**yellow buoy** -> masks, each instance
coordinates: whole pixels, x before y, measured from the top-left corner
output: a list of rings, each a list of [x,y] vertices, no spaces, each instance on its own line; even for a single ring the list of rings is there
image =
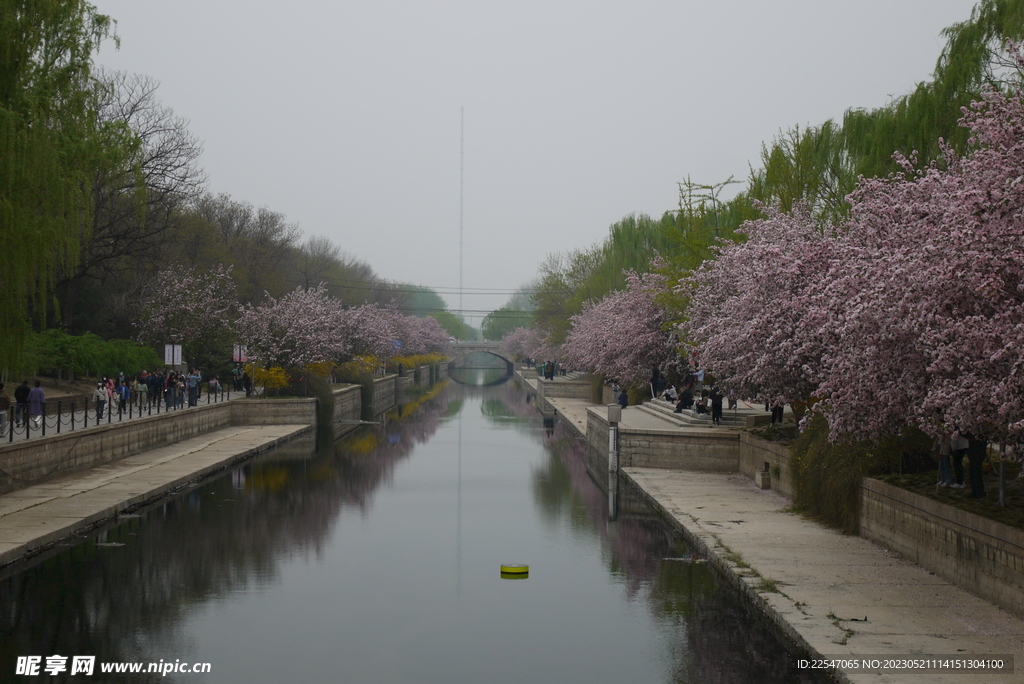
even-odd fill
[[[526,579],[529,577],[528,573],[512,573],[502,572],[499,576],[503,579],[515,580]]]
[[[524,564],[513,564],[509,565],[501,565],[501,572],[507,574],[511,574],[524,575],[529,573],[529,566]]]

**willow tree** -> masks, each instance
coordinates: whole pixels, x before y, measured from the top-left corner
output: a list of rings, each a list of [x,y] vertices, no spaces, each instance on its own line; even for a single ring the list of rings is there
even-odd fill
[[[45,312],[57,272],[77,259],[80,227],[86,222],[90,211],[89,160],[103,152],[97,144],[95,112],[91,109],[92,55],[112,32],[113,21],[82,0],[0,0],[0,285],[0,367],[7,367],[18,355],[29,325],[30,308]]]
[[[1005,50],[1006,41],[1020,42],[1024,35],[1024,0],[982,0],[973,10],[969,19],[946,28],[943,32],[947,42],[937,61],[932,81],[920,82],[911,93],[896,99],[887,106],[875,110],[853,109],[844,114],[843,134],[857,174],[869,177],[881,177],[900,170],[892,155],[896,151],[910,157],[913,153],[922,163],[942,159],[941,141],[962,152],[967,142],[968,132],[958,124],[963,108],[979,98],[984,89],[1003,89],[1008,82],[1019,82],[1019,70]]]
[[[833,224],[848,212],[846,197],[854,189],[857,179],[843,133],[843,129],[831,119],[820,126],[801,128],[797,126],[777,136],[771,146],[762,145],[761,168],[750,174],[748,196],[768,206],[776,206],[787,213],[797,204],[805,205],[814,217]]]

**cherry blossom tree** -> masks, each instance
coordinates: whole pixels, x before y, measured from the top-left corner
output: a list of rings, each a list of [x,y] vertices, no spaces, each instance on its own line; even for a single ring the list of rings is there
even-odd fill
[[[168,343],[181,343],[186,358],[193,360],[198,358],[207,359],[217,355],[225,347],[230,350],[230,326],[236,315],[238,304],[234,281],[231,276],[231,268],[220,265],[215,269],[199,272],[192,268],[178,268],[159,272],[143,292],[138,305],[138,315],[134,322],[138,341],[151,344]]]
[[[521,327],[509,333],[501,342],[500,349],[513,356],[527,357],[540,360],[551,360],[561,358],[561,350],[559,346],[552,343],[550,334],[538,326],[527,328]]]
[[[626,385],[640,385],[646,381],[653,366],[663,367],[678,358],[678,340],[674,331],[666,330],[667,313],[655,300],[655,295],[665,288],[665,277],[657,273],[639,274],[628,270],[626,289],[610,294],[598,302],[587,303],[581,313],[572,317],[572,327],[561,349],[563,359],[573,367],[603,374]]]
[[[322,284],[308,290],[300,287],[278,299],[269,296],[258,306],[248,306],[243,309],[237,325],[241,341],[247,348],[248,355],[266,367],[279,366],[286,368],[298,367],[311,363],[336,360],[350,353],[345,332],[345,319],[340,302],[327,294],[326,286]]]
[[[762,206],[766,218],[747,222],[740,231],[748,237],[743,243],[725,243],[715,248],[717,259],[705,261],[677,290],[688,300],[687,319],[681,326],[682,338],[697,345],[702,365],[724,385],[735,389],[743,395],[764,400],[782,397],[785,402],[807,401],[816,393],[821,375],[821,358],[827,342],[820,325],[822,316],[815,308],[816,292],[838,266],[835,230],[818,225],[805,205],[798,205],[789,213]]]
[[[907,421],[931,432],[951,428],[970,431],[995,439],[1019,441],[1024,433],[1024,362],[1020,346],[1024,336],[1024,105],[1019,94],[992,93],[965,110],[962,124],[971,130],[970,153],[960,157],[947,148],[942,162],[918,169],[912,159],[897,158],[905,172],[883,179],[863,179],[850,197],[851,219],[837,228],[817,226],[804,208],[786,214],[767,209],[765,219],[745,223],[746,243],[720,246],[717,260],[704,263],[680,289],[690,299],[682,334],[698,344],[703,362],[724,381],[759,396],[781,395],[789,400],[817,397],[836,438],[873,438],[895,433]]]
[[[1019,440],[1024,429],[1024,371],[1021,346],[1024,333],[1024,104],[1019,93],[1011,95],[992,92],[966,110],[961,124],[970,129],[972,152],[962,158],[947,149],[944,164],[915,170],[911,160],[902,160],[905,175],[864,181],[851,196],[852,212],[846,274],[832,289],[830,316],[840,337],[828,360],[830,371],[821,388],[829,398],[829,419],[836,431],[866,434],[889,431],[896,416],[935,431],[942,424],[1000,439]],[[865,410],[865,402],[880,394],[896,406],[878,417]],[[855,289],[859,292],[855,299],[841,297]]]

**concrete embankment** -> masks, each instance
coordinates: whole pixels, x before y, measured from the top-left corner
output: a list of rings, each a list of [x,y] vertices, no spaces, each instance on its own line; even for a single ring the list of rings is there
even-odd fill
[[[0,499],[0,566],[13,562],[159,498],[189,482],[202,478],[312,429],[311,424],[299,425],[269,425],[228,427],[73,474],[59,477],[3,495]]]
[[[318,422],[317,400],[312,398],[281,398],[230,401],[140,418],[128,422],[96,425],[69,433],[0,446],[0,566],[10,564],[157,499],[178,488],[314,429]],[[320,418],[331,421],[336,437],[360,425],[362,390],[357,384],[335,387],[330,414]],[[374,378],[372,409],[376,414],[392,408],[398,397],[396,375]]]
[[[924,674],[907,672],[855,673],[841,669],[831,672],[841,682],[1024,682],[1024,621],[865,538],[846,536],[788,511],[789,500],[772,490],[761,489],[740,472],[702,472],[697,469],[633,467],[623,467],[621,473],[636,486],[644,498],[760,610],[812,658],[881,656],[890,658],[930,655],[961,656],[1014,655],[1017,671],[976,676],[960,671]],[[588,405],[584,400],[548,397],[545,402],[584,437],[588,434]],[[622,419],[647,424],[650,419],[630,407]],[[529,378],[521,380],[532,388]]]

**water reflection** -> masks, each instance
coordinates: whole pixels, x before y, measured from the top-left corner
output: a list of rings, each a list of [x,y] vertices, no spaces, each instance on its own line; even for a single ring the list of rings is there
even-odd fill
[[[675,560],[691,554],[627,487],[622,487],[618,520],[609,521],[606,495],[588,476],[585,444],[566,426],[551,419],[545,428],[529,395],[512,382],[494,388],[442,384],[404,402],[376,427],[364,428],[329,446],[314,450],[311,440],[294,442],[93,535],[88,540],[11,573],[0,582],[0,680],[12,679],[17,655],[86,654],[105,662],[187,658],[215,663],[207,682],[311,680],[352,681],[596,681],[627,677],[636,681],[801,681],[783,647],[705,564]],[[498,563],[532,561],[530,580],[501,584]],[[133,682],[157,678],[132,674]]]

